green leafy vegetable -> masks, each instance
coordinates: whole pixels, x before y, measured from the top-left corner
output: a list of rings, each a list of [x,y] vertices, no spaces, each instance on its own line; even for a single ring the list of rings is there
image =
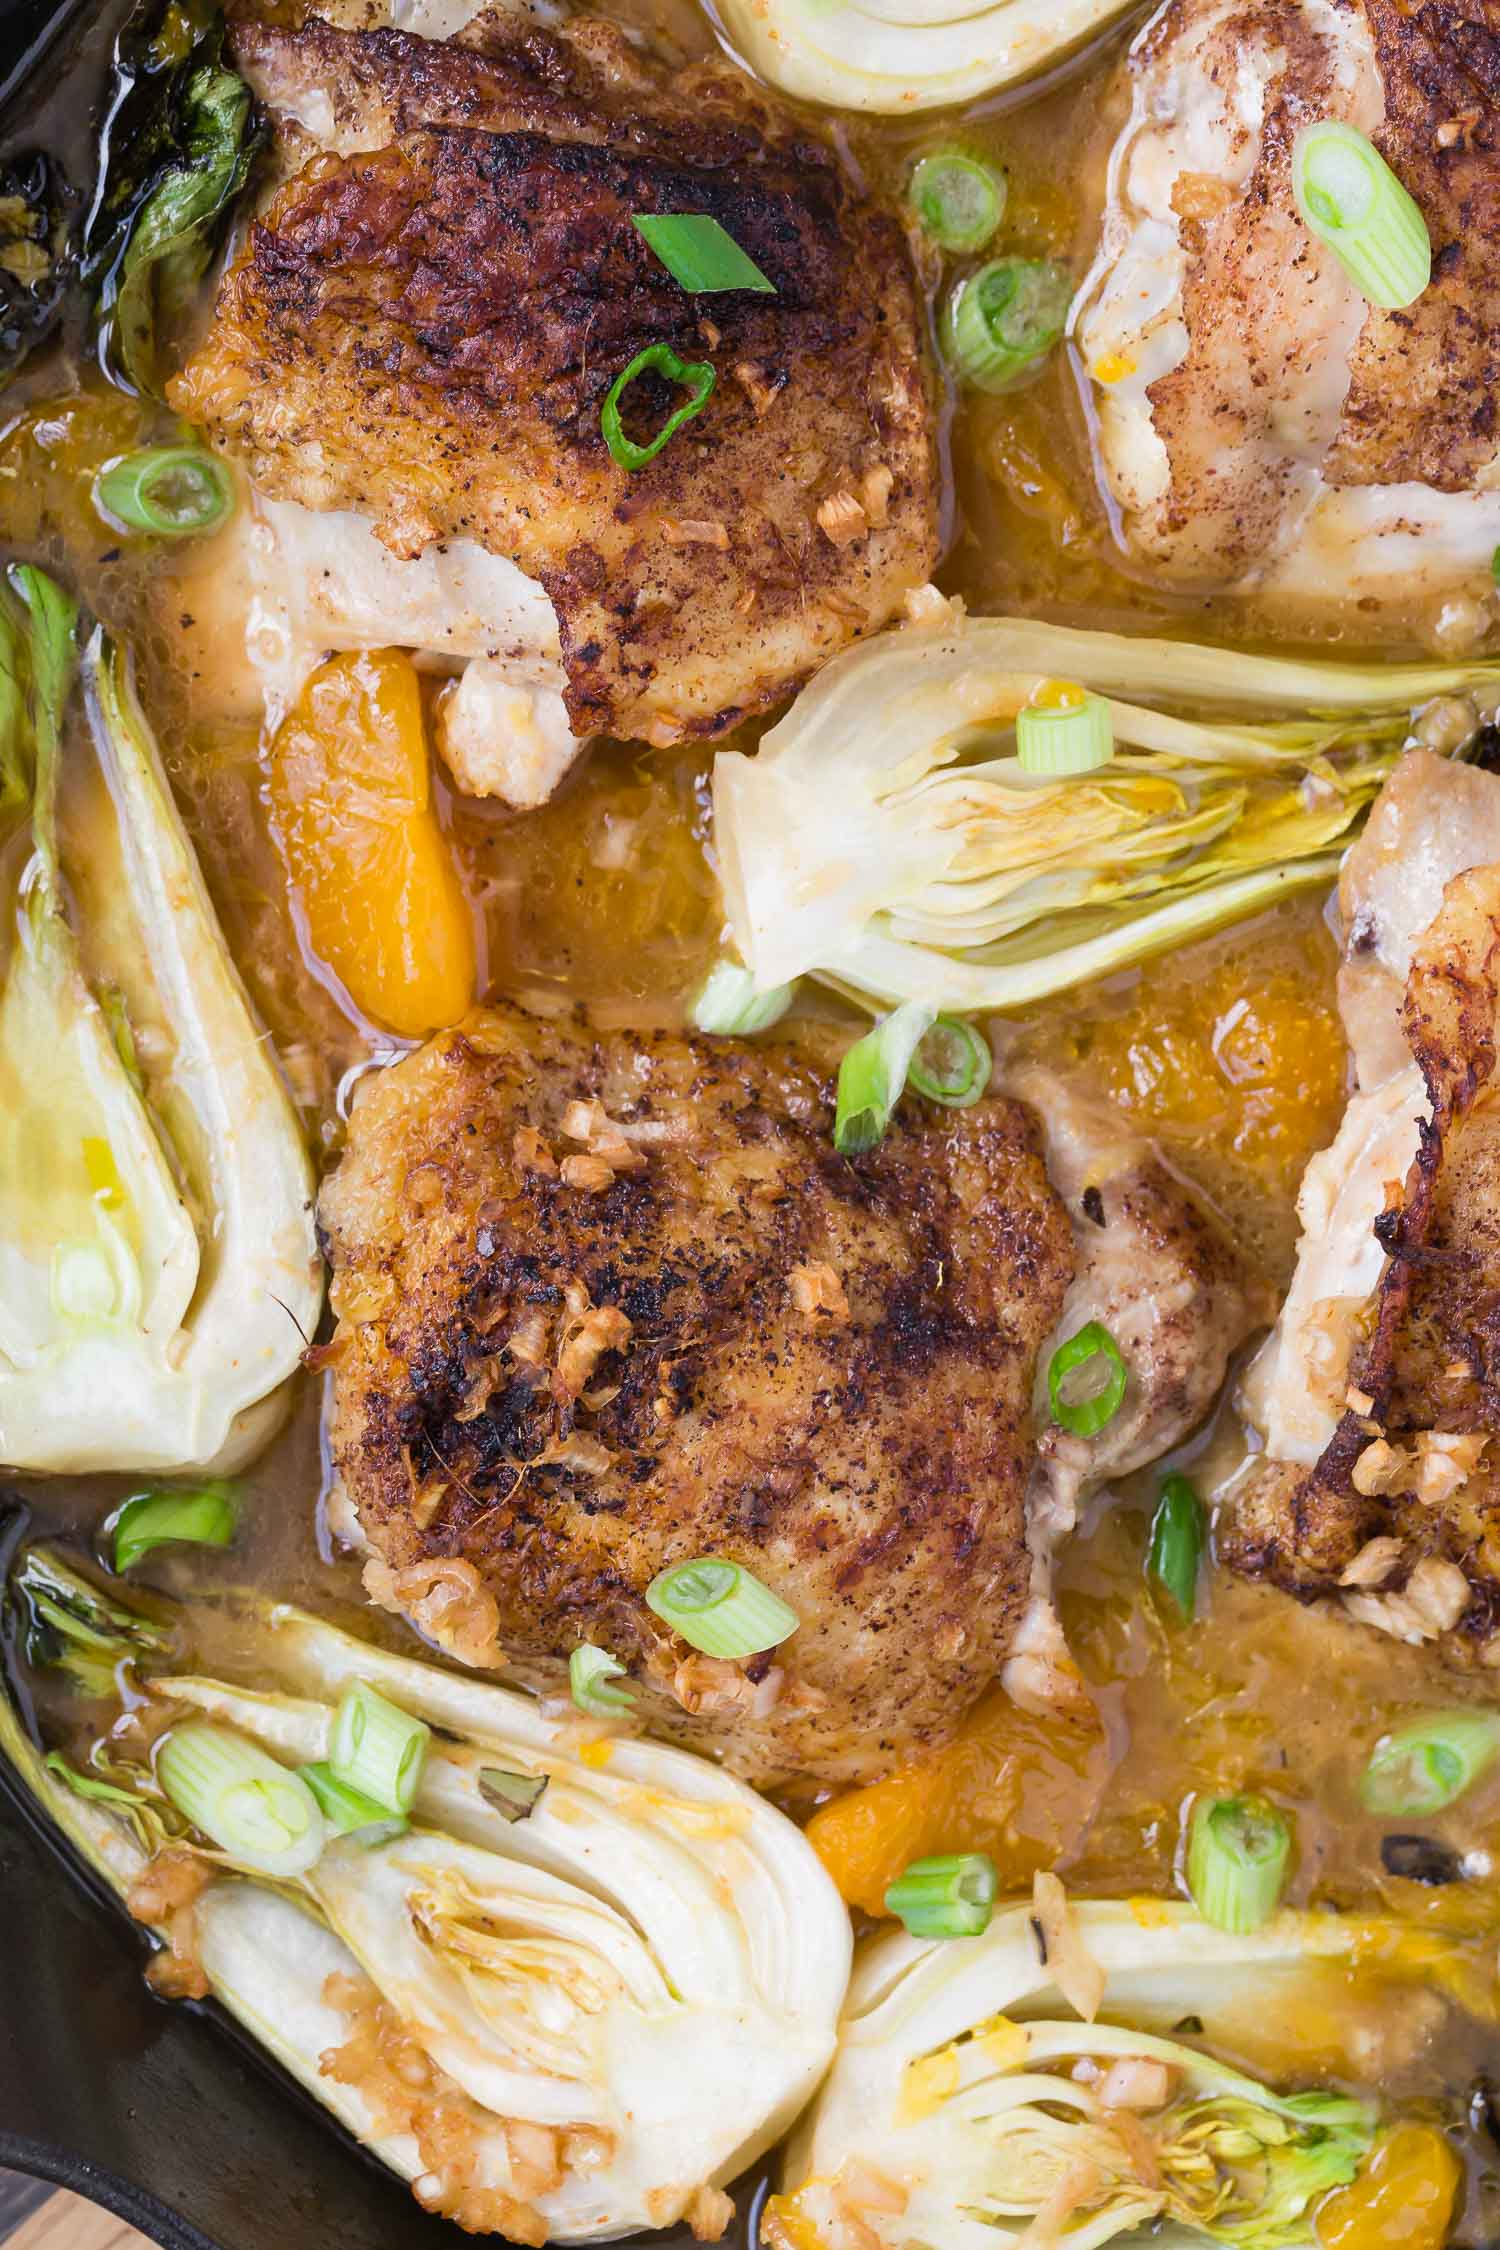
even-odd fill
[[[63,1671],[80,1691],[92,1697],[105,1697],[115,1691],[120,1665],[146,1663],[165,1657],[173,1646],[172,1630],[136,1607],[128,1607],[105,1596],[74,1567],[52,1551],[32,1547],[12,1576],[10,1590],[21,1620],[23,1647],[30,1664]]]
[[[859,2217],[877,2245],[1049,2242],[1093,2250],[1118,2238],[1178,2250],[1213,2242],[1249,2250],[1316,2250],[1315,2208],[1325,2193],[1352,2180],[1373,2142],[1376,2107],[1339,2091],[1282,2091],[1220,2061],[1240,2028],[1265,2024],[1268,2009],[1306,2008],[1315,2022],[1340,2004],[1327,1993],[1358,1982],[1368,1946],[1371,2002],[1387,1971],[1418,1992],[1432,1973],[1426,1937],[1403,1939],[1399,1927],[1330,1914],[1283,1915],[1262,1935],[1236,1938],[1206,1927],[1189,1908],[1074,1900],[1068,1915],[1081,1957],[1103,1984],[1097,2019],[1082,2022],[1063,1992],[1069,1972],[1038,1945],[1030,1903],[997,1911],[984,1932],[955,1941],[893,1933],[866,1947],[856,1970],[835,2065],[788,2154],[785,2189],[770,2215],[793,2223],[772,2238],[838,2241],[840,2190],[852,2179],[899,2180],[906,2192],[899,2210],[861,2205]],[[1113,2106],[1103,2084],[1117,2065],[1132,2078],[1135,2109]],[[1153,2031],[1150,2025],[1198,2021],[1211,2051]]]
[[[883,1139],[893,1112],[905,1088],[910,1064],[919,1044],[935,1022],[933,1011],[917,1002],[905,1002],[849,1048],[842,1059],[838,1075],[834,1141],[839,1153],[851,1156],[867,1152]]]
[[[214,256],[262,138],[248,87],[223,58],[224,16],[200,0],[169,0],[156,19],[137,13],[117,42],[99,184],[84,236],[82,276],[95,291],[110,364],[128,383],[152,396],[160,395],[163,335],[181,318]]]
[[[55,819],[64,714],[75,665],[73,604],[43,573],[25,569],[12,578],[20,599],[0,607],[0,759],[8,802],[25,790],[35,847],[0,985],[0,1456],[17,1468],[51,1471],[229,1469],[257,1445],[276,1389],[294,1370],[319,1313],[322,1276],[311,1224],[312,1177],[299,1126],[225,947],[119,648],[95,632],[83,657],[85,704],[94,744],[78,729],[80,772],[97,756],[97,807],[65,871]],[[98,854],[109,910],[96,916],[87,971],[69,913],[70,879],[88,878]],[[142,1071],[132,1023],[161,1026],[170,994],[171,1071],[153,1085]]]
[[[1469,698],[1474,721],[1500,697],[1500,664],[1360,666],[1251,656],[1232,649],[1114,636],[1019,619],[947,617],[879,635],[825,666],[755,752],[721,752],[714,769],[715,842],[734,946],[760,989],[810,973],[871,1005],[911,1001],[957,1015],[1018,1007],[1232,923],[1302,889],[1326,885],[1410,734],[1414,712],[1437,697]],[[1057,778],[1024,772],[1016,752],[1016,719],[1047,681],[1074,681],[1107,705],[1115,754],[1095,771]]]
[[[1194,1616],[1198,1573],[1205,1541],[1205,1519],[1203,1507],[1190,1481],[1178,1473],[1165,1478],[1152,1524],[1147,1561],[1147,1572],[1163,1589],[1186,1621]]]
[[[0,383],[4,382],[53,329],[62,309],[73,267],[68,231],[73,199],[61,170],[48,154],[33,150],[16,156],[0,166]]]

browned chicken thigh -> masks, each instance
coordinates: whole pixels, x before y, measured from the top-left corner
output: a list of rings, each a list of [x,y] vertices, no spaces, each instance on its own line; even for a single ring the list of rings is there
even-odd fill
[[[879,1148],[854,1162],[833,1151],[833,1072],[819,1046],[592,1032],[507,1011],[486,1012],[366,1083],[319,1210],[339,1316],[330,1439],[346,1506],[371,1552],[366,1584],[459,1656],[558,1691],[571,1650],[591,1642],[629,1667],[640,1720],[659,1733],[722,1753],[759,1783],[863,1781],[949,1737],[978,1693],[1000,1673],[1027,1703],[1055,1709],[1080,1697],[1049,1600],[1051,1547],[1072,1526],[1075,1495],[1151,1445],[1170,1447],[1201,1417],[1254,1310],[1220,1230],[1180,1184],[1142,1172],[1138,1149],[1108,1155],[1077,1219],[1049,1183],[1031,1113],[999,1094],[958,1112],[904,1100]],[[738,1666],[697,1655],[647,1607],[645,1591],[660,1569],[706,1553],[741,1562],[791,1605],[800,1624],[780,1648]],[[1123,1452],[1105,1446],[1097,1463],[1040,1453],[1048,1348],[1103,1306],[1132,1356]],[[1197,1344],[1188,1374],[1173,1338],[1187,1325]]]
[[[473,541],[541,583],[556,614],[568,717],[577,737],[603,731],[658,743],[719,732],[786,694],[831,653],[894,615],[936,559],[935,473],[914,279],[901,225],[860,196],[830,144],[727,64],[667,73],[611,26],[585,22],[551,33],[483,15],[451,42],[309,20],[296,30],[243,22],[231,33],[234,55],[272,111],[284,183],[250,230],[224,282],[209,339],[172,388],[172,403],[240,461],[270,501],[364,514],[391,555],[411,559],[446,541]],[[678,212],[711,217],[772,286],[690,295],[648,245],[633,219]],[[645,352],[657,354],[617,400],[625,439],[644,450],[672,414],[710,385],[706,403],[649,462],[622,467],[606,440],[601,414],[618,378]]]

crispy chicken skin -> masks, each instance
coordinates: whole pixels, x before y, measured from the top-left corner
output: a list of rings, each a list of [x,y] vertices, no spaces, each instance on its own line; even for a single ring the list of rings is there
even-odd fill
[[[727,64],[667,73],[606,24],[583,22],[553,33],[484,15],[449,42],[396,31],[236,24],[233,53],[272,111],[285,181],[253,226],[223,283],[208,340],[171,388],[172,404],[242,463],[270,498],[368,512],[391,553],[409,558],[446,539],[473,539],[541,582],[556,611],[572,728],[660,742],[720,732],[787,693],[834,651],[892,617],[937,553],[933,444],[913,274],[900,224],[859,197],[830,145]],[[642,350],[659,345],[717,372],[709,403],[649,464],[630,474],[612,460],[599,420],[611,384]],[[631,215],[688,211],[713,215],[761,268],[777,292],[688,295],[648,248]],[[622,408],[627,434],[645,444],[686,394],[651,371],[634,382]]]
[[[1440,595],[1481,570],[1500,532],[1495,372],[1500,348],[1500,0],[1169,0],[1136,44],[1124,74],[1132,115],[1115,148],[1099,255],[1081,297],[1076,333],[1097,388],[1101,468],[1121,510],[1127,546],[1157,574],[1185,583],[1256,584],[1343,600]],[[1433,245],[1432,283],[1409,308],[1392,312],[1368,303],[1299,216],[1292,189],[1293,146],[1304,125],[1331,116],[1368,134],[1421,207]]]
[[[1462,863],[1444,884],[1437,912],[1412,936],[1401,933],[1391,863],[1368,855],[1349,937],[1356,968],[1377,943],[1409,963],[1398,1014],[1409,1063],[1388,1081],[1397,1135],[1378,1110],[1363,1180],[1345,1154],[1344,1202],[1352,1206],[1361,1191],[1373,1255],[1374,1283],[1362,1299],[1347,1294],[1358,1267],[1343,1241],[1349,1214],[1319,1195],[1303,1207],[1308,1230],[1282,1330],[1247,1384],[1247,1404],[1271,1437],[1270,1458],[1253,1468],[1235,1496],[1223,1549],[1237,1569],[1269,1578],[1306,1598],[1336,1597],[1355,1618],[1412,1642],[1436,1641],[1448,1657],[1500,1660],[1500,1242],[1500,1085],[1496,1079],[1496,1013],[1500,995],[1500,864],[1462,865],[1500,832],[1500,780],[1440,769],[1420,752],[1432,803],[1426,823],[1413,820],[1409,802],[1384,827],[1407,840],[1414,900],[1428,898],[1446,852]],[[1366,975],[1345,983],[1346,1004],[1357,1003],[1363,1069],[1379,1051],[1368,1019],[1375,997]],[[1326,1439],[1311,1466],[1284,1453],[1320,1425]],[[1282,1393],[1299,1375],[1314,1402],[1288,1414]],[[1350,1108],[1380,1103],[1379,1087],[1356,1094]],[[1461,834],[1445,797],[1470,816]],[[1408,776],[1387,786],[1410,799]]]
[[[338,1313],[330,1445],[373,1558],[367,1579],[378,1596],[432,1624],[420,1597],[445,1566],[493,1601],[498,1643],[520,1677],[557,1690],[569,1650],[592,1641],[630,1667],[642,1721],[670,1738],[717,1750],[758,1783],[865,1781],[947,1736],[1001,1665],[1031,1596],[1024,1496],[1033,1454],[1033,1383],[1073,1270],[1072,1233],[1024,1109],[1000,1096],[956,1112],[904,1104],[882,1146],[856,1164],[833,1153],[831,1074],[807,1047],[588,1032],[505,1011],[482,1014],[366,1083],[320,1209]],[[802,1622],[781,1650],[736,1667],[697,1656],[646,1607],[644,1590],[662,1567],[704,1553],[739,1559],[792,1604]]]

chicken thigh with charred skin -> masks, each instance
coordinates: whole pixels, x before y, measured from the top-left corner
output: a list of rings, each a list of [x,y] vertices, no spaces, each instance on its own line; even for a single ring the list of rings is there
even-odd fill
[[[1069,1117],[1069,1210],[1047,1179],[1037,1125],[1018,1101],[993,1094],[962,1111],[902,1102],[881,1145],[854,1162],[834,1152],[832,1055],[815,1038],[764,1044],[565,1029],[510,1010],[484,1012],[366,1084],[352,1114],[347,1154],[322,1191],[320,1214],[338,1312],[330,1441],[346,1504],[371,1551],[366,1586],[461,1656],[558,1691],[570,1651],[589,1642],[629,1668],[637,1721],[670,1739],[717,1751],[759,1784],[866,1781],[949,1737],[997,1673],[1032,1705],[1056,1710],[1085,1700],[1049,1603],[1051,1546],[1072,1526],[1076,1492],[1199,1420],[1255,1310],[1218,1223],[1135,1143],[1100,1151],[1097,1187],[1081,1186],[1086,1117]],[[707,1554],[746,1566],[797,1612],[784,1645],[735,1664],[693,1652],[645,1602],[661,1569]],[[1132,1356],[1118,1447],[1102,1440],[1098,1471],[1043,1445],[1050,1349],[1079,1322],[1104,1315]],[[1181,1364],[1186,1327],[1197,1330],[1193,1372]]]
[[[264,500],[322,512],[354,511],[399,562],[473,545],[533,582],[496,622],[485,658],[535,694],[553,782],[568,753],[552,708],[559,686],[575,738],[601,732],[659,743],[720,733],[789,692],[830,654],[893,616],[936,560],[936,471],[917,291],[902,225],[859,192],[831,144],[725,63],[669,73],[611,25],[580,20],[550,34],[498,14],[480,15],[452,40],[305,24],[236,23],[232,53],[272,115],[281,185],[251,228],[223,283],[209,338],[171,388],[172,403],[243,464]],[[667,213],[712,219],[760,273],[765,285],[687,289],[633,222]],[[460,711],[454,763],[466,781],[478,771]],[[530,774],[498,792],[531,803],[543,792]]]

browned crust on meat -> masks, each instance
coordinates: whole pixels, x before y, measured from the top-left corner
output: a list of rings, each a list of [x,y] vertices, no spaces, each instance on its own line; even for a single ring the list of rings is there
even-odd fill
[[[1370,310],[1356,348],[1340,431],[1324,472],[1335,486],[1418,482],[1448,492],[1466,490],[1500,445],[1500,0],[1433,1],[1412,7],[1403,0],[1363,0],[1385,86],[1387,115],[1375,142],[1423,211],[1433,246],[1433,278],[1427,290],[1405,311]]]
[[[568,1651],[588,1640],[617,1654],[641,1684],[640,1715],[668,1737],[718,1749],[758,1781],[860,1781],[951,1735],[969,1702],[995,1675],[1030,1594],[1024,1510],[1037,1353],[1057,1319],[1074,1258],[1067,1215],[1048,1184],[1028,1114],[1002,1097],[936,1116],[903,1107],[880,1150],[854,1164],[832,1151],[832,1081],[805,1049],[563,1029],[508,1011],[482,1015],[369,1083],[320,1209],[342,1318],[329,1434],[336,1463],[374,1549],[395,1571],[432,1556],[472,1562],[499,1604],[499,1639],[519,1676],[557,1686]],[[793,1604],[803,1622],[784,1648],[745,1667],[750,1689],[781,1666],[780,1696],[763,1715],[698,1696],[677,1667],[690,1655],[645,1606],[644,1589],[663,1566],[705,1552],[740,1559]],[[567,1105],[597,1098],[645,1158],[602,1187],[569,1184]],[[575,1390],[557,1377],[580,1302],[628,1322]]]
[[[1402,1012],[1404,1036],[1421,1069],[1431,1105],[1406,1182],[1375,1228],[1389,1259],[1375,1297],[1370,1334],[1352,1372],[1353,1400],[1316,1466],[1306,1476],[1286,1463],[1268,1462],[1238,1495],[1222,1549],[1233,1567],[1309,1598],[1337,1593],[1344,1573],[1369,1539],[1392,1534],[1403,1542],[1403,1566],[1385,1585],[1398,1592],[1413,1567],[1426,1556],[1458,1565],[1469,1580],[1471,1599],[1457,1626],[1462,1642],[1476,1649],[1489,1640],[1500,1618],[1500,1464],[1491,1462],[1438,1504],[1422,1500],[1405,1474],[1391,1492],[1361,1493],[1354,1467],[1376,1437],[1399,1445],[1419,1432],[1500,1434],[1500,1230],[1494,1193],[1500,1178],[1500,1104],[1494,1083],[1496,1010],[1500,995],[1500,869],[1478,867],[1448,883],[1441,912],[1414,952]]]
[[[337,86],[345,121],[374,118],[385,144],[318,156],[278,192],[225,279],[210,339],[171,389],[173,403],[243,461],[271,496],[368,510],[391,551],[408,556],[445,537],[473,537],[541,580],[557,609],[573,726],[657,741],[719,733],[786,693],[839,646],[886,621],[936,559],[935,478],[914,279],[901,226],[857,196],[830,148],[727,68],[708,64],[675,85],[653,71],[634,122],[624,121],[645,65],[607,94],[597,62],[601,39],[487,36],[486,50],[313,25],[298,33],[239,32],[263,71],[274,38],[279,70]],[[617,373],[652,344],[718,372],[710,403],[647,467],[628,474],[610,458],[599,413]],[[632,214],[675,210],[713,215],[776,284],[777,295],[690,296],[680,289],[631,224]],[[652,374],[636,383],[624,412],[628,432],[647,438],[683,395]],[[852,542],[835,544],[819,511],[867,496],[877,491]]]

